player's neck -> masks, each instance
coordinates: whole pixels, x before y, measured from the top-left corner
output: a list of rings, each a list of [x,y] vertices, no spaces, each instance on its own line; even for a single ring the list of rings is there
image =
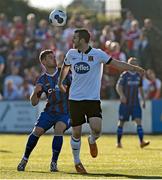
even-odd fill
[[[77,49],[83,53],[87,51],[89,48],[89,44],[85,44],[85,45]]]
[[[56,70],[56,68],[48,68],[47,70],[46,68],[46,73],[50,75],[53,75]]]

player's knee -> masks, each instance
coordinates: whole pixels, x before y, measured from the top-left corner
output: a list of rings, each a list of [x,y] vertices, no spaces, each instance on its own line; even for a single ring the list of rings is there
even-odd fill
[[[92,129],[94,130],[92,131],[94,135],[94,136],[99,137],[101,136],[101,129],[95,128],[96,129]]]
[[[38,137],[39,137],[44,134],[45,130],[44,129],[39,127],[35,127],[33,131],[33,134]]]
[[[63,134],[65,130],[64,128],[62,129],[63,128],[59,129],[55,129],[54,132],[55,135],[63,135]]]
[[[101,127],[99,126],[100,127],[97,126],[93,128],[94,133],[97,134],[101,134]]]
[[[135,121],[137,125],[141,125],[141,119],[136,119],[133,121]]]
[[[72,136],[77,139],[80,139],[81,138],[82,130],[81,126],[75,126],[77,127],[72,127]]]
[[[62,122],[57,122],[59,123],[56,123],[54,132],[56,136],[57,135],[63,135],[63,134],[66,129],[66,124]]]
[[[74,131],[73,130],[72,136],[77,139],[80,139],[81,135],[80,132]]]

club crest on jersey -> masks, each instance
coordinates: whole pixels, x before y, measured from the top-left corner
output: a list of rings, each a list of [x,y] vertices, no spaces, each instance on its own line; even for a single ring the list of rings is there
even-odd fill
[[[78,62],[80,63],[77,63],[74,65],[74,69],[76,73],[80,74],[84,74],[88,72],[90,69],[90,68],[89,64],[88,64],[84,62]]]
[[[88,61],[94,61],[94,60],[93,56],[88,56]]]

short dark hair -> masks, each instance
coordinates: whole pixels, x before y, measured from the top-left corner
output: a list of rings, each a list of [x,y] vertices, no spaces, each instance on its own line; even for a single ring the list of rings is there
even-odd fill
[[[82,38],[84,39],[86,43],[88,43],[90,39],[90,34],[87,29],[82,29],[84,28],[81,29],[77,29],[73,32],[76,33],[80,34],[79,35],[79,39],[83,39]]]
[[[46,56],[47,55],[51,53],[52,53],[54,52],[50,49],[48,49],[41,51],[41,52],[39,56],[40,63],[41,61],[42,63],[42,61]]]

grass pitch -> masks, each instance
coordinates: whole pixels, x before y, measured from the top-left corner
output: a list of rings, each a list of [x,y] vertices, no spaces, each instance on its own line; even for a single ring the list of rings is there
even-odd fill
[[[115,145],[116,143],[116,135],[103,135],[97,142],[99,150],[99,154],[97,158],[91,158],[87,141],[87,136],[82,136],[81,158],[82,162],[89,173],[86,175],[77,174],[74,167],[73,162],[70,144],[70,136],[65,136],[62,151],[58,163],[59,172],[53,173],[49,172],[49,168],[51,157],[51,146],[53,135],[46,135],[41,137],[36,147],[32,153],[25,172],[18,172],[16,169],[18,164],[22,157],[27,139],[27,135],[0,135],[0,179],[109,179],[130,178],[153,179],[162,179],[162,136],[145,136],[145,140],[146,139],[150,140],[151,144],[147,147],[143,149],[140,149],[137,136],[133,135],[125,135],[123,138],[123,149],[117,149]]]

